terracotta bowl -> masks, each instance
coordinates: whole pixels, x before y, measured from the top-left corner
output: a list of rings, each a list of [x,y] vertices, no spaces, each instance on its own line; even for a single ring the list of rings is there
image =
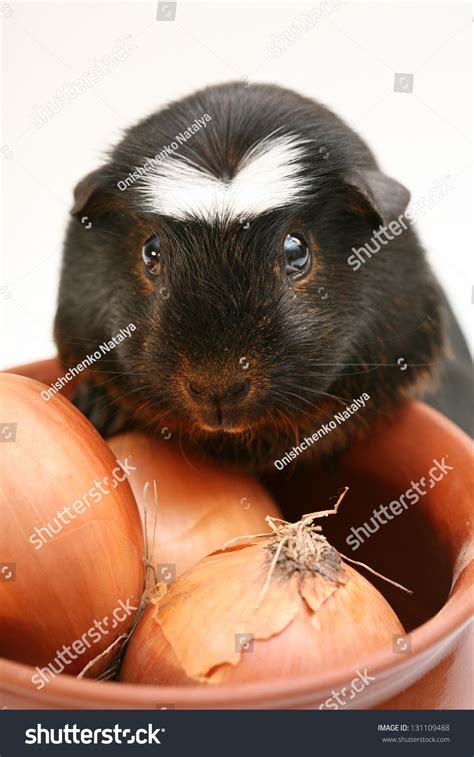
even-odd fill
[[[290,518],[324,508],[343,485],[351,487],[336,519],[324,519],[324,533],[334,545],[351,558],[359,560],[413,590],[412,598],[378,579],[372,580],[399,615],[408,635],[403,639],[395,639],[392,647],[358,661],[357,670],[367,670],[374,680],[346,706],[354,708],[425,709],[467,709],[473,706],[472,689],[467,671],[472,668],[468,638],[473,608],[472,511],[472,446],[469,438],[442,415],[419,402],[411,402],[402,407],[395,418],[383,420],[367,442],[355,444],[330,473],[311,463],[267,477],[265,482]],[[321,677],[308,676],[274,682],[213,687],[150,686],[79,680],[65,674],[57,677],[39,692],[31,682],[32,668],[9,660],[0,660],[0,704],[12,708],[68,708],[131,709],[180,708],[316,708],[335,692],[350,684],[356,673],[353,665],[340,667]],[[396,500],[433,468],[434,460],[446,465],[444,477],[427,489],[419,501],[373,532],[355,552],[345,541],[352,530],[369,521],[374,509]],[[56,361],[45,361],[13,370],[49,383],[62,373]]]

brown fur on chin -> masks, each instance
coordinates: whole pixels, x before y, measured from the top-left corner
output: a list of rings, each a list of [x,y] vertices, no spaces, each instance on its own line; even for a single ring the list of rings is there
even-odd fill
[[[387,421],[402,402],[431,388],[437,381],[436,371],[430,365],[413,373],[413,383],[405,386],[399,386],[389,395],[383,380],[361,391],[360,386],[353,386],[354,395],[347,396],[347,401],[327,398],[312,409],[290,417],[278,412],[272,419],[263,419],[242,433],[210,432],[198,427],[196,423],[177,419],[170,414],[157,411],[143,403],[123,396],[118,387],[99,374],[85,373],[85,377],[103,388],[122,415],[127,429],[140,429],[159,439],[177,443],[185,453],[208,457],[225,465],[260,473],[274,469],[274,462],[299,444],[306,436],[310,436],[326,423],[334,419],[334,415],[341,412],[365,391],[370,398],[363,407],[302,452],[287,468],[303,459],[332,457],[340,455],[352,443],[365,439],[378,423]],[[398,366],[390,366],[390,370],[399,370]]]

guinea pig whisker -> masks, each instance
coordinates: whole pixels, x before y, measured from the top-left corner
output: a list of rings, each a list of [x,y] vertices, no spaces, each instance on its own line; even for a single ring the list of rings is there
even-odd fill
[[[273,414],[269,411],[268,410],[265,414],[265,418],[268,418],[274,427],[277,434],[279,434],[280,430],[276,421],[274,414]],[[283,414],[281,413],[277,410],[277,414],[278,414],[280,418],[283,418]],[[286,426],[286,421],[285,424]]]
[[[124,399],[137,392],[143,390],[151,389],[154,387],[151,385],[147,385],[143,386],[137,387],[130,391],[108,398],[104,401],[103,406],[106,409],[118,404]],[[100,386],[103,386],[113,380],[111,378],[109,381],[105,382]]]
[[[304,416],[314,423],[317,416],[313,413],[298,408],[294,403],[282,401],[282,394],[279,397],[280,404],[282,404],[292,412],[297,411],[300,417],[302,415]],[[276,408],[275,411],[279,418],[283,421],[286,428],[288,429],[287,438],[290,439],[291,435],[294,431],[293,423],[295,422],[292,417],[292,415],[288,416],[279,408]],[[281,429],[277,428],[277,434],[281,433]],[[274,393],[276,398],[278,393]]]
[[[120,238],[122,241],[124,238],[123,234],[111,231],[110,229],[107,229],[103,227],[91,225],[93,226],[91,227],[93,231],[101,233]]]
[[[198,469],[194,466],[186,455],[183,445],[182,441],[183,431],[183,424],[180,424],[179,427],[178,439],[179,443],[179,447],[182,454],[187,464],[196,472],[198,472]]]
[[[343,404],[347,403],[348,400],[332,394],[325,392],[321,390],[309,389],[306,387],[301,387],[297,385],[290,385],[296,388],[300,388],[312,394],[319,396],[324,396],[329,398],[334,399]],[[286,394],[293,396],[311,406],[314,407],[313,403],[300,395],[293,392],[286,392]]]
[[[337,378],[345,376],[349,376],[364,375],[372,372],[376,370],[382,366],[375,366],[377,367],[370,368],[366,370],[360,371],[356,371],[338,372],[330,375],[332,377]],[[317,373],[309,370],[307,375],[315,378],[322,377],[326,377],[327,379],[328,373]]]
[[[347,398],[344,398],[337,395],[326,392],[322,390],[300,385],[292,382],[288,382],[286,386],[297,389],[301,389],[311,394],[319,394],[346,403],[349,401]]]
[[[338,362],[324,363],[320,361],[310,359],[304,363],[307,365],[328,366],[341,366],[350,367],[373,366],[378,366],[382,363],[368,363],[364,361],[359,363],[348,363]]]
[[[298,444],[299,440],[300,432],[299,428],[295,419],[288,417],[287,419],[290,430],[293,432],[295,443]]]
[[[61,332],[61,341],[62,345],[67,345],[76,343],[82,345],[88,346],[88,349],[92,350],[96,349],[97,345],[93,346],[90,338],[82,337],[75,335],[71,335]],[[106,341],[109,337],[105,337]],[[53,339],[48,341],[54,341]]]
[[[290,400],[288,402],[288,397],[280,392],[273,390],[271,396],[278,400],[280,404],[287,408],[291,411],[293,411],[298,409],[296,404]]]
[[[291,411],[298,411],[308,416],[309,417],[313,417],[313,414],[309,413],[306,411],[299,409],[296,403],[290,400],[287,394],[283,394],[280,392],[273,391],[272,396],[279,400],[279,404],[280,404],[287,408]],[[292,396],[297,396],[296,394]]]
[[[155,385],[151,384],[145,384],[134,388],[127,392],[120,395],[119,395],[118,399],[123,399],[126,397],[130,396],[130,395],[140,391],[145,391],[149,389],[153,389]]]
[[[160,420],[167,415],[168,410],[161,410],[154,414],[147,422],[143,424],[144,430],[150,426],[154,426]],[[137,407],[136,411],[137,413],[153,407],[153,400],[145,400],[142,404]]]
[[[136,371],[138,372],[130,371],[115,371],[103,370],[88,368],[88,373],[94,373],[100,375],[111,375],[120,377],[121,376],[125,377],[128,376],[138,376],[143,377],[144,373],[143,371]]]

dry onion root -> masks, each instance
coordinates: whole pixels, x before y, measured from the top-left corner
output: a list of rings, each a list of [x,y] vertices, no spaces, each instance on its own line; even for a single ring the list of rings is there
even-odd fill
[[[322,673],[341,664],[354,664],[392,641],[393,634],[404,634],[402,625],[389,605],[375,587],[342,559],[321,533],[321,527],[313,524],[314,518],[336,513],[344,492],[334,509],[311,514],[294,524],[271,517],[266,518],[273,533],[258,535],[207,556],[169,586],[158,585],[155,598],[138,625],[128,647],[121,673],[121,681],[140,683],[187,684],[217,684],[283,678],[312,673]]]

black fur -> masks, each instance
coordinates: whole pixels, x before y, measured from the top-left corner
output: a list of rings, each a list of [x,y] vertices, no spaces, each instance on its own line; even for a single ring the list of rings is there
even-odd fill
[[[191,447],[239,464],[264,467],[365,391],[371,398],[364,409],[312,447],[315,452],[329,453],[345,444],[347,436],[361,432],[422,384],[442,351],[443,331],[440,293],[413,229],[409,228],[355,272],[347,262],[352,248],[362,246],[387,217],[364,177],[379,170],[373,155],[357,135],[325,107],[277,86],[233,84],[210,87],[167,107],[128,130],[103,167],[77,187],[75,211],[66,238],[56,326],[57,342],[64,365],[74,365],[132,321],[138,330],[88,371],[87,380],[91,398],[99,385],[108,398],[96,418],[100,431],[120,409],[130,421],[156,431],[170,429]],[[213,119],[179,148],[179,152],[217,176],[231,176],[244,152],[271,133],[300,135],[310,141],[305,169],[312,188],[304,203],[269,212],[250,222],[215,223],[178,221],[142,211],[138,183],[121,192],[116,183],[157,153],[205,112]],[[203,381],[219,381],[221,376],[238,376],[239,372],[253,383],[249,400],[235,418],[249,429],[242,433],[203,431],[185,396],[185,377],[198,374]],[[290,285],[283,272],[282,241],[286,233],[304,228],[317,249],[313,271],[307,279]],[[163,272],[150,282],[143,269],[140,249],[152,233],[159,233],[162,243]],[[389,217],[391,197],[384,198]]]

